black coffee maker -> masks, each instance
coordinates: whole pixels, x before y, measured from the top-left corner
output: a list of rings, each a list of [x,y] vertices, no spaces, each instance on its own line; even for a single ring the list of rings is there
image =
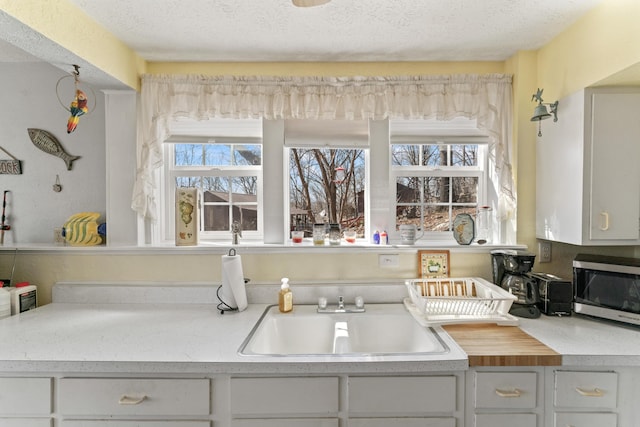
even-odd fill
[[[535,258],[535,254],[513,250],[495,250],[491,252],[493,279],[494,283],[517,297],[509,312],[514,315],[527,318],[539,318],[541,313],[536,304],[539,302],[539,293],[537,281],[526,273],[531,272]]]

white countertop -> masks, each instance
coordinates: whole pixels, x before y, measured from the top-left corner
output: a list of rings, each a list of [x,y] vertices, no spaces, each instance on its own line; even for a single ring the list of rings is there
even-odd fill
[[[438,329],[451,351],[441,355],[417,356],[341,356],[273,357],[239,355],[238,349],[268,305],[264,303],[251,303],[244,312],[220,314],[215,303],[186,303],[175,296],[184,291],[175,287],[165,289],[178,303],[157,303],[164,297],[149,291],[149,286],[140,286],[132,292],[124,286],[117,291],[127,290],[126,298],[112,294],[93,294],[98,287],[83,287],[71,286],[54,293],[54,303],[24,313],[0,320],[0,372],[22,372],[187,373],[289,374],[427,372],[465,370],[468,366],[466,355],[443,330]],[[563,366],[640,366],[640,329],[615,325],[582,317],[543,317],[539,319],[521,319],[521,328],[563,356]],[[210,301],[211,287],[199,287],[207,292],[207,297],[197,296],[192,301]],[[55,297],[73,289],[73,297]],[[150,302],[126,303],[137,298]],[[254,293],[249,292],[250,301],[257,298]],[[396,302],[394,287],[391,301]]]
[[[467,368],[466,354],[442,331],[450,353],[424,356],[332,356],[286,357],[248,356],[238,354],[238,349],[268,304],[251,304],[244,312],[220,314],[213,304],[95,304],[53,303],[34,310],[0,320],[0,372],[50,372],[229,373],[253,374],[292,373],[318,374],[327,373],[418,372],[463,370]]]

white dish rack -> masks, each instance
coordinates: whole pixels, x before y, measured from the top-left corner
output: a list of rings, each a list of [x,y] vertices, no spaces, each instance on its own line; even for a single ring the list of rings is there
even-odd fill
[[[500,325],[517,325],[519,320],[508,312],[517,297],[500,287],[481,278],[425,278],[421,279],[412,279],[405,282],[409,295],[404,301],[406,307],[418,322],[424,326],[447,324],[472,323],[496,323]]]

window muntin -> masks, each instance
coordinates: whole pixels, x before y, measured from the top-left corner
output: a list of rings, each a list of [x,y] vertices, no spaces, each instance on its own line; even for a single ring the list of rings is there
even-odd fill
[[[426,143],[424,144],[391,144],[390,153],[391,169],[395,184],[395,230],[402,224],[415,224],[430,237],[451,233],[453,221],[459,213],[469,213],[475,216],[476,208],[484,199],[486,183],[484,160],[487,147],[483,144],[453,143],[438,144]]]

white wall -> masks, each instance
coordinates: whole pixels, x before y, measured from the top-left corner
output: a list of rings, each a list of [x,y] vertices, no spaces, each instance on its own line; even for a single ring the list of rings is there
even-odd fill
[[[66,124],[69,114],[62,106],[56,94],[56,84],[65,72],[45,63],[0,63],[0,145],[21,161],[23,174],[19,175],[0,175],[0,191],[10,190],[7,196],[7,215],[11,230],[5,233],[5,245],[32,243],[53,243],[53,228],[62,226],[68,217],[75,213],[89,211],[101,213],[104,221],[106,200],[105,189],[105,127],[104,96],[99,90],[95,91],[96,102],[89,100],[89,108],[96,106],[91,113],[80,118],[80,123],[73,133],[67,135]],[[63,160],[42,151],[35,147],[28,136],[27,127],[47,130],[55,136],[69,154],[83,156],[73,163],[72,171],[68,171]],[[73,90],[73,78],[66,78],[60,85],[60,91],[65,88]],[[66,106],[74,98],[72,93],[60,93],[61,100]],[[63,191],[57,193],[52,190],[58,174]],[[0,160],[9,158],[0,151]]]

